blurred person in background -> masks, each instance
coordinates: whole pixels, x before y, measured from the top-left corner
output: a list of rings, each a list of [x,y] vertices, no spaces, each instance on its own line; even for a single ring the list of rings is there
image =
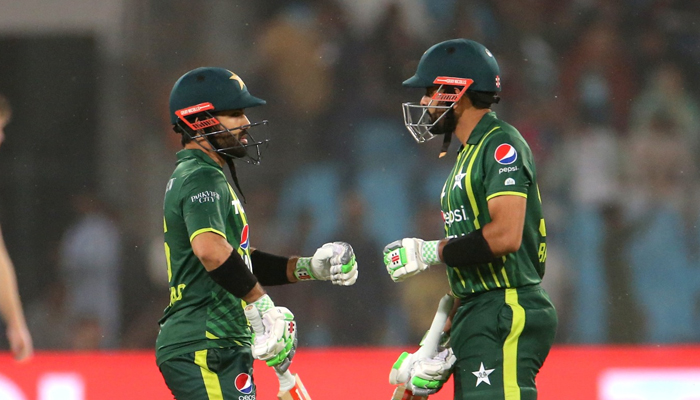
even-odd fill
[[[6,325],[6,332],[11,351],[17,360],[24,360],[32,356],[33,350],[32,338],[27,327],[17,286],[17,281],[14,267],[8,253],[0,229],[0,313]],[[0,146],[4,139],[4,128],[9,123],[12,112],[9,102],[4,96],[0,95]]]
[[[415,354],[403,353],[393,367],[389,380],[395,384],[405,383],[414,393],[431,394],[439,390],[453,372],[456,398],[502,399],[506,398],[537,399],[535,378],[546,358],[555,338],[557,317],[553,304],[540,284],[545,271],[546,251],[546,232],[533,157],[528,144],[514,127],[497,118],[490,106],[501,99],[496,94],[501,91],[500,71],[494,55],[483,45],[467,39],[453,39],[434,45],[422,55],[415,75],[404,82],[403,86],[426,89],[420,104],[404,103],[404,123],[419,144],[443,134],[442,156],[446,155],[453,133],[461,145],[456,162],[442,189],[440,197],[446,239],[427,241],[416,238],[405,238],[389,244],[384,248],[384,262],[393,281],[401,281],[426,270],[432,265],[445,263],[452,296],[457,298],[451,317],[445,327],[450,344],[433,357],[421,358]]]
[[[120,310],[121,304],[119,277],[122,260],[122,237],[116,222],[100,199],[92,191],[88,190],[73,197],[72,203],[76,216],[75,220],[62,236],[60,246],[60,271],[66,287],[66,310],[76,332],[87,326],[92,334],[88,343],[73,343],[80,348],[84,348],[89,345],[98,345],[98,348],[114,348],[118,346],[121,326]],[[85,337],[89,332],[80,332]]]
[[[170,117],[174,132],[181,135],[182,150],[177,153],[177,165],[166,186],[163,217],[166,261],[171,301],[164,311],[156,344],[156,361],[167,385],[176,399],[229,398],[255,396],[255,386],[252,375],[254,358],[265,361],[279,373],[287,371],[296,348],[296,323],[289,309],[276,306],[263,287],[288,284],[308,280],[327,280],[342,287],[354,284],[358,275],[353,248],[345,242],[326,243],[311,257],[284,257],[263,252],[251,246],[247,213],[223,172],[223,166],[228,165],[233,180],[245,204],[237,178],[234,159],[259,163],[261,142],[255,141],[249,129],[268,122],[251,123],[244,110],[267,103],[251,95],[242,79],[234,73],[222,68],[202,67],[186,72],[173,86],[170,97]]]
[[[647,78],[646,83],[641,92],[633,101],[630,116],[630,136],[640,136],[647,137],[661,129],[666,130],[674,129],[676,137],[669,137],[663,140],[668,144],[672,143],[667,139],[679,139],[682,147],[687,147],[692,151],[698,151],[700,142],[700,105],[697,99],[689,89],[689,83],[679,66],[671,62],[664,62],[655,69]],[[659,126],[658,117],[663,114],[664,122],[672,123],[667,127]]]

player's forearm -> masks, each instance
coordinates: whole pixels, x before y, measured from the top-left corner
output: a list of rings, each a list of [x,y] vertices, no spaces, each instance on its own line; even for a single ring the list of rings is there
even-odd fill
[[[299,257],[293,256],[295,257],[290,257],[287,264],[287,277],[290,283],[295,283],[299,281],[295,275],[295,271],[297,267],[297,263],[299,259]]]
[[[0,313],[8,326],[16,327],[25,326],[26,324],[20,300],[14,269],[10,259],[3,244],[0,242]]]

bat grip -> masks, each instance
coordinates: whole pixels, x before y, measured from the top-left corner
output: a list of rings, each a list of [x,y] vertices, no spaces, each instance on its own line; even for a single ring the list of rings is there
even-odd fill
[[[437,350],[443,330],[452,308],[454,302],[454,298],[448,294],[442,297],[439,303],[438,309],[435,315],[430,328],[421,347],[416,353],[419,359],[432,357],[437,354]]]
[[[257,309],[254,305],[250,304],[245,307],[244,312],[247,318],[250,323],[252,328],[256,335],[264,335],[264,328],[261,316]]]
[[[288,370],[283,373],[281,373],[275,368],[276,373],[279,381],[280,387],[280,391],[287,391],[293,388],[296,384],[296,378],[291,374],[289,370]]]

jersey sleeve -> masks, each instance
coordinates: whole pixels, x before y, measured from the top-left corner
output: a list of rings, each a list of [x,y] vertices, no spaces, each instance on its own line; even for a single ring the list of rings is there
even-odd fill
[[[225,177],[221,172],[213,168],[201,168],[192,173],[184,183],[182,189],[183,215],[190,242],[198,235],[205,232],[214,232],[226,238],[226,218],[232,206]]]
[[[531,158],[530,151],[525,143],[501,131],[489,140],[485,145],[483,160],[484,164],[484,183],[487,201],[495,197],[505,195],[513,195],[527,198],[528,189],[532,182],[532,174],[528,163]]]

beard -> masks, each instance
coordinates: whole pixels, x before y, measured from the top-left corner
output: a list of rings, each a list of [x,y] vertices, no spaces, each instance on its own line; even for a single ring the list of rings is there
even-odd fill
[[[249,141],[249,137],[245,131],[238,135],[238,136],[230,132],[225,132],[209,138],[212,145],[220,152],[234,158],[244,158],[247,154],[247,148],[242,142],[242,140]]]
[[[436,135],[453,133],[456,128],[456,120],[453,107],[445,112],[444,117],[439,120],[431,129],[430,127],[430,133]],[[440,118],[440,115],[436,116],[429,113],[430,118],[431,122]]]

